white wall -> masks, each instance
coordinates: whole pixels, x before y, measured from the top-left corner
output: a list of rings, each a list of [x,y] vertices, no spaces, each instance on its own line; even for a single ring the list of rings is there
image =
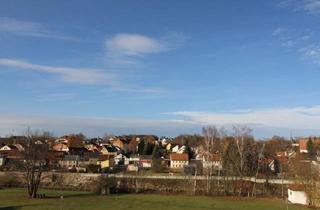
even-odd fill
[[[288,189],[288,201],[290,201],[292,203],[300,204],[304,205],[308,205],[309,204],[307,196],[305,192],[303,191],[295,191]]]

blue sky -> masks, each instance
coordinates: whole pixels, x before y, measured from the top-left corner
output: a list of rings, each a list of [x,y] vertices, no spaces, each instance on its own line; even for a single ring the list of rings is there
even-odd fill
[[[90,136],[101,135],[105,133],[154,133],[160,135],[201,132],[201,126],[210,124],[215,125],[247,124],[254,128],[256,137],[266,137],[274,135],[317,135],[320,130],[320,88],[318,84],[320,73],[320,43],[319,34],[320,0],[255,0],[233,1],[225,0],[203,1],[73,1],[34,1],[2,0],[0,4],[0,135],[19,134],[28,127],[49,130],[58,135],[81,131]]]

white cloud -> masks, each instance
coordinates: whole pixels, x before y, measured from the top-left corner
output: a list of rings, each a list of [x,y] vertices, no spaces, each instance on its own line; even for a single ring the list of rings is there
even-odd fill
[[[107,39],[105,42],[106,51],[109,62],[117,68],[119,67],[125,67],[129,66],[131,70],[131,68],[135,65],[141,64],[140,63],[141,58],[146,56],[146,55],[158,53],[162,52],[166,50],[166,46],[159,41],[153,38],[144,35],[134,34],[119,34]]]
[[[320,104],[319,106],[307,107],[281,108],[275,108],[252,110],[238,110],[230,112],[223,113],[197,112],[183,111],[170,113],[171,115],[183,117],[185,121],[189,121],[194,123],[205,124],[215,124],[219,125],[230,124],[259,124],[265,126],[269,126],[286,128],[299,129],[320,129]]]
[[[0,58],[0,65],[17,69],[29,70],[38,72],[42,72],[58,76],[65,82],[71,83],[75,83],[91,85],[108,85],[112,86],[115,82],[115,75],[110,74],[100,69],[87,69],[79,68],[59,67],[55,67],[51,66],[41,65],[30,63],[26,61],[14,59],[10,59]]]
[[[316,13],[320,12],[320,0],[306,0],[303,2],[305,2],[304,6],[304,10],[308,11],[312,13]]]
[[[13,34],[21,36],[26,36],[42,38],[49,38],[65,40],[72,41],[83,41],[83,40],[76,37],[69,36],[62,34],[56,33],[49,30],[43,25],[39,23],[27,21],[23,21],[9,18],[0,18],[0,32],[10,33]]]
[[[50,131],[57,135],[82,132],[90,136],[95,136],[99,135],[101,136],[106,133],[123,134],[141,134],[176,135],[180,133],[195,132],[194,125],[191,126],[183,122],[173,122],[169,120],[151,120],[141,119],[125,118],[95,117],[69,117],[65,116],[61,117],[37,116],[14,114],[6,114],[0,113],[0,136],[11,135],[9,134],[20,135],[29,127],[32,129],[38,129]]]
[[[106,133],[112,133],[117,135],[124,134],[150,134],[175,136],[181,134],[186,134],[201,133],[201,127],[209,124],[219,126],[223,126],[228,130],[235,124],[245,124],[253,129],[253,135],[259,138],[270,137],[274,135],[280,135],[289,137],[291,133],[295,136],[299,136],[318,135],[320,131],[320,106],[288,108],[253,110],[243,110],[225,113],[186,112],[181,112],[167,113],[174,117],[170,119],[161,120],[137,118],[92,117],[48,116],[42,116],[0,113],[0,136],[13,135],[21,135],[27,128],[45,130],[52,132],[56,135],[61,135],[82,132],[91,137],[97,136],[101,136]],[[176,119],[178,116],[183,119]]]
[[[304,47],[300,48],[299,51],[300,52],[304,54],[305,58],[309,59],[310,60],[314,63],[316,64],[320,64],[320,46],[315,44],[311,44],[311,45]]]
[[[295,11],[305,11],[305,12],[313,14],[318,13],[320,12],[320,0],[284,0],[279,3],[278,6],[282,8],[292,8],[294,12]]]
[[[164,89],[160,88],[142,87],[135,85],[128,84],[120,79],[118,74],[110,73],[108,71],[101,69],[79,68],[61,67],[42,65],[31,63],[24,60],[14,59],[0,58],[0,66],[4,66],[9,68],[20,69],[26,71],[32,71],[44,73],[53,75],[58,77],[61,81],[72,84],[93,85],[108,86],[111,91],[126,92],[146,94],[159,94],[164,92]],[[51,99],[66,98],[66,95],[53,95],[53,97],[50,97]]]
[[[110,62],[118,67],[121,66],[129,66],[131,69],[133,65],[140,64],[141,59],[149,55],[169,51],[177,48],[183,45],[187,38],[183,34],[179,33],[170,33],[164,36],[159,38],[155,38],[144,35],[138,34],[132,34],[120,33],[108,38],[105,42],[106,52]]]
[[[108,53],[113,54],[135,56],[139,56],[147,54],[157,53],[166,50],[166,47],[157,40],[147,36],[136,34],[118,34],[113,37],[107,40],[106,42],[106,46]]]
[[[295,51],[301,54],[302,58],[315,64],[320,64],[320,46],[318,40],[314,39],[311,35],[313,33],[309,31],[307,32],[300,32],[300,33],[296,30],[292,30],[285,28],[280,28],[282,27],[275,29],[272,34],[272,36],[277,37],[280,42],[281,46]]]

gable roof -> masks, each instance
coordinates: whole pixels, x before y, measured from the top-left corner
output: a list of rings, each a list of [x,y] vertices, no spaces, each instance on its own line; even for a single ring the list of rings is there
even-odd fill
[[[188,161],[189,159],[189,155],[186,153],[178,154],[180,153],[171,153],[170,156],[170,160],[173,161]]]

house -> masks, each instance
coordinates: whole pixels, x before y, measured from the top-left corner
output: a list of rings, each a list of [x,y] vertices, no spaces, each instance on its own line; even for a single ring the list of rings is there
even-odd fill
[[[0,155],[6,157],[6,159],[10,159],[21,160],[23,159],[23,154],[16,149],[12,149],[14,150],[0,150]]]
[[[139,167],[140,157],[139,155],[133,155],[129,157],[127,168],[128,171],[138,171]]]
[[[68,154],[73,155],[78,155],[82,157],[86,154],[89,153],[91,153],[84,147],[70,147],[69,145],[69,150]]]
[[[14,150],[19,151],[17,147],[13,145],[6,145],[2,147],[1,146],[0,151],[10,151]]]
[[[43,144],[43,142],[39,140],[38,140],[34,142],[34,144],[41,145]]]
[[[65,155],[62,160],[59,161],[59,163],[60,167],[66,169],[71,170],[75,169],[79,166],[80,156],[76,155]]]
[[[141,155],[140,158],[139,163],[139,167],[146,169],[148,169],[152,167],[153,159],[152,160],[152,155]]]
[[[98,161],[99,161],[100,153],[96,152],[88,152],[84,154],[84,163],[86,166],[89,165],[97,165]]]
[[[306,193],[303,189],[302,186],[295,185],[288,187],[288,201],[295,204],[309,205],[310,202],[309,201],[308,197]]]
[[[55,140],[56,143],[61,143],[66,144],[70,147],[83,147],[84,143],[85,140],[83,135],[79,134],[73,134],[69,135],[66,135]]]
[[[133,164],[138,165],[140,160],[140,155],[132,155],[130,156],[128,162],[129,160],[128,164]]]
[[[20,144],[13,144],[13,146],[17,149],[19,150],[17,151],[23,152],[25,150],[23,146]]]
[[[111,145],[102,145],[100,148],[100,153],[102,153],[104,155],[111,155],[116,156],[118,153],[119,150],[121,150],[116,147]]]
[[[181,154],[185,152],[186,148],[186,147],[187,146],[183,145],[180,147],[179,145],[175,145],[172,149],[171,152],[173,153],[177,153]]]
[[[171,153],[170,156],[170,168],[175,169],[182,169],[189,164],[189,155],[186,153],[178,154],[180,153]]]
[[[307,145],[309,140],[311,140],[313,142],[313,146],[316,147],[318,146],[316,145],[320,145],[320,138],[314,137],[311,137],[307,138],[303,138],[299,140],[299,149],[300,153],[308,153],[308,150]]]
[[[102,169],[108,169],[114,166],[114,160],[113,156],[107,155],[100,155],[100,156],[98,160],[97,164],[101,166],[99,167]]]
[[[58,143],[54,145],[53,144],[52,150],[54,151],[65,152],[69,152],[69,146],[68,148],[67,144],[63,143]]]
[[[202,157],[203,171],[210,174],[223,169],[222,164],[222,160],[220,155],[218,154],[211,154],[207,155],[203,155]]]
[[[88,143],[90,144],[85,144],[84,147],[90,152],[92,152],[99,151],[98,147],[99,146],[93,143]]]
[[[114,157],[115,166],[116,165],[128,165],[129,163],[129,158],[128,158],[124,155],[122,154],[120,154]]]
[[[173,152],[171,153],[177,153],[179,150],[179,145],[177,145],[173,147],[171,151]]]

